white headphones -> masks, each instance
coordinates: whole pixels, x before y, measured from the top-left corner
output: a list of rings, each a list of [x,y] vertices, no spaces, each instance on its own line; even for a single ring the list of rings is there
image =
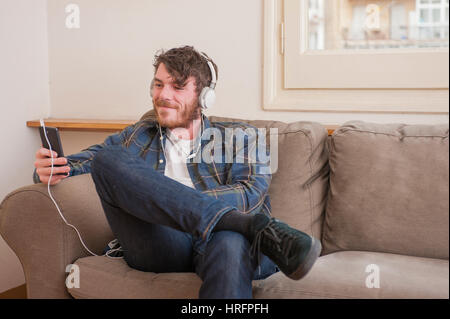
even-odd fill
[[[215,92],[216,80],[216,73],[213,65],[209,59],[203,54],[201,54],[206,60],[209,67],[211,71],[211,75],[212,77],[210,85],[208,87],[204,87],[201,92],[199,98],[199,102],[202,108],[202,109],[206,109],[210,108],[214,105],[216,98]]]

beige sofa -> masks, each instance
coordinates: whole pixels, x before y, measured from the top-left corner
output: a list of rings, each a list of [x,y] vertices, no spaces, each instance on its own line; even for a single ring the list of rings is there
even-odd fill
[[[278,171],[274,174],[270,190],[273,215],[322,240],[323,252],[310,273],[300,281],[290,280],[281,273],[277,273],[264,280],[254,281],[254,298],[449,298],[449,211],[449,154],[448,125],[422,126],[395,124],[384,125],[352,121],[345,124],[328,137],[327,130],[320,124],[308,122],[285,123],[270,121],[245,121],[257,127],[278,128]],[[37,184],[20,188],[6,196],[0,207],[0,233],[20,259],[24,270],[29,298],[197,298],[201,280],[193,273],[146,273],[129,268],[124,260],[91,256],[83,249],[74,230],[63,223],[47,193],[46,185]],[[105,218],[90,175],[71,177],[51,189],[68,221],[77,227],[89,248],[100,254],[108,241],[114,238]],[[80,267],[80,288],[66,289],[66,266],[73,263]],[[223,120],[238,121],[234,119],[211,117],[212,121]]]

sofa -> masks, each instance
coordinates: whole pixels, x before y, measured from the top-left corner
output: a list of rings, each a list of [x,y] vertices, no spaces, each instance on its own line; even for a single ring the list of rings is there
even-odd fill
[[[356,298],[449,298],[449,153],[448,124],[433,125],[378,124],[359,121],[350,121],[337,128],[330,137],[326,128],[319,123],[309,122],[284,123],[277,121],[235,119],[211,116],[210,121],[243,121],[260,128],[266,128],[267,139],[273,146],[272,158],[278,160],[269,191],[272,207],[272,215],[321,240],[323,250],[312,270],[302,280],[294,281],[279,272],[263,280],[254,281],[253,294],[255,299]],[[201,280],[195,273],[161,273],[143,272],[130,268],[124,260],[90,255],[82,246],[75,231],[64,224],[47,192],[47,185],[33,184],[16,190],[7,195],[0,205],[0,233],[18,257],[24,269],[28,298],[197,298]],[[101,255],[107,243],[114,237],[106,220],[90,174],[68,178],[52,188],[52,193],[68,222],[76,226],[88,247],[97,254]],[[65,285],[71,264],[78,265],[80,286]]]

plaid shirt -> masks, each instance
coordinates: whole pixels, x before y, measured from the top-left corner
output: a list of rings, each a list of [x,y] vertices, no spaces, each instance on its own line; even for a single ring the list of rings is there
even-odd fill
[[[225,202],[236,209],[244,213],[256,213],[260,211],[270,216],[271,208],[268,191],[272,175],[268,171],[270,163],[262,163],[256,159],[248,161],[249,142],[243,145],[244,149],[236,150],[236,136],[233,134],[233,141],[226,141],[227,136],[225,132],[228,127],[236,132],[243,132],[247,129],[257,129],[245,123],[231,122],[211,122],[202,114],[205,133],[208,128],[213,128],[215,133],[212,139],[216,140],[216,133],[221,132],[221,144],[217,143],[221,149],[221,160],[217,161],[214,152],[218,147],[209,145],[211,140],[206,140],[204,132],[201,141],[200,151],[194,159],[187,162],[187,168],[195,189]],[[92,146],[78,153],[68,156],[68,164],[71,168],[69,177],[91,172],[91,161],[99,150],[108,145],[121,145],[128,148],[132,152],[142,157],[150,167],[163,174],[165,170],[165,158],[162,146],[166,144],[166,136],[164,127],[162,131],[163,139],[160,139],[159,123],[153,118],[147,118],[127,127],[122,131],[107,137],[103,143]],[[225,158],[227,151],[224,147],[233,143],[232,161],[229,160],[230,154]],[[203,161],[208,153],[214,160]],[[39,183],[39,178],[35,172],[34,181]]]

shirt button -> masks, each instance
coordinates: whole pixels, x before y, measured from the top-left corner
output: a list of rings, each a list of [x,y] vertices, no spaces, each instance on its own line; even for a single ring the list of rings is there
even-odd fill
[[[161,159],[158,161],[161,163],[165,162]]]

